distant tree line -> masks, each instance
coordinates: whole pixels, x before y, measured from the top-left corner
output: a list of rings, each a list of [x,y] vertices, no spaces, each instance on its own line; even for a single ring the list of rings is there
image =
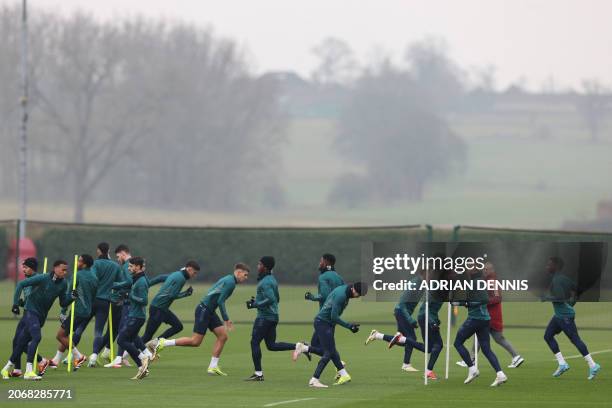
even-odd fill
[[[170,24],[136,18],[107,23],[100,22],[85,13],[68,17],[36,12],[30,23],[30,96],[29,148],[30,196],[35,200],[54,202],[71,201],[74,205],[74,221],[82,221],[87,203],[91,201],[172,209],[206,209],[224,210],[283,205],[283,193],[276,176],[278,151],[283,136],[284,116],[278,106],[278,88],[273,80],[252,74],[243,51],[233,41],[218,37],[209,30],[178,23]],[[1,184],[2,196],[13,195],[16,188],[20,85],[20,18],[18,8],[0,7],[0,134],[2,169]]]

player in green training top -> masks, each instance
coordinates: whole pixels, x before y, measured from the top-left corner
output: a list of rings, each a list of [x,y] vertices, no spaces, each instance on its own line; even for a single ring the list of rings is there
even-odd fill
[[[130,356],[138,366],[138,372],[132,379],[139,380],[149,375],[148,366],[150,358],[150,354],[139,336],[139,331],[146,321],[146,307],[148,303],[148,296],[149,282],[145,274],[146,265],[145,260],[141,257],[131,257],[128,261],[128,266],[132,279],[131,288],[129,294],[129,305],[128,320],[119,333],[117,341],[118,345],[123,349],[127,351]]]
[[[117,262],[120,266],[120,272],[112,286],[110,298],[112,315],[112,326],[113,330],[112,337],[115,342],[118,338],[118,334],[125,326],[128,320],[129,308],[129,293],[131,288],[132,278],[129,269],[129,261],[131,254],[129,247],[125,244],[119,244],[114,250]],[[107,326],[107,330],[104,336],[104,341],[105,345],[103,350],[100,354],[100,358],[105,361],[110,361],[103,366],[106,368],[119,368],[123,366],[130,366],[128,353],[119,346],[115,347],[116,357],[110,355],[110,327]],[[120,288],[115,287],[120,286]]]
[[[36,258],[30,257],[23,261],[21,266],[25,279],[35,275],[37,271],[38,265]],[[12,342],[13,352],[15,352],[17,346],[23,330],[25,326],[25,320],[22,316],[16,328],[14,337]],[[10,373],[10,377],[19,377],[23,375],[21,368],[21,357],[16,362],[15,360],[13,369]],[[27,299],[31,292],[31,287],[26,287],[23,292],[24,298],[19,300],[19,306],[24,307]],[[38,369],[41,376],[44,374],[45,365],[49,363],[44,362],[43,366],[39,363]],[[27,344],[26,347],[19,354],[27,352]]]
[[[79,299],[75,303],[74,311],[73,334],[73,345],[72,352],[74,369],[78,370],[86,360],[86,356],[81,353],[77,348],[82,335],[91,319],[93,301],[97,292],[98,280],[95,274],[91,269],[94,262],[92,255],[83,254],[78,258],[77,265],[77,280],[76,289],[79,295]],[[61,326],[57,333],[56,337],[60,344],[56,354],[52,360],[55,366],[59,365],[65,352],[69,347],[69,340],[71,321],[70,314],[67,313],[67,308],[63,308],[61,314]],[[72,289],[73,276],[68,282],[68,290]]]
[[[191,296],[193,292],[193,288],[190,285],[185,291],[181,291],[188,279],[194,278],[200,269],[199,265],[196,261],[190,260],[178,271],[159,277],[164,283],[151,303],[149,310],[149,319],[147,323],[145,331],[142,337],[142,341],[146,343],[150,341],[163,322],[171,326],[158,337],[165,338],[169,338],[183,330],[183,325],[180,320],[169,308],[175,300]]]
[[[28,287],[33,288],[25,303],[24,324],[17,346],[13,351],[11,357],[1,372],[3,379],[9,377],[14,365],[12,361],[17,361],[21,356],[22,351],[27,345],[27,365],[24,380],[38,380],[42,379],[33,371],[33,363],[35,354],[41,339],[41,329],[44,325],[49,311],[58,297],[62,307],[66,307],[79,297],[76,290],[68,292],[65,278],[67,271],[67,262],[59,260],[54,262],[52,272],[47,274],[39,274],[23,280],[18,283],[14,292],[12,312],[17,315],[20,313],[19,300],[24,289]]]
[[[322,388],[327,388],[328,386],[320,382],[320,377],[323,371],[330,360],[334,363],[339,374],[336,378],[334,385],[341,385],[350,382],[351,378],[345,368],[335,344],[335,327],[338,324],[354,333],[359,331],[359,324],[346,322],[340,316],[348,305],[350,299],[366,295],[367,291],[367,284],[360,282],[352,284],[339,286],[331,292],[314,320],[314,324],[315,332],[318,337],[320,347],[309,346],[300,343],[296,344],[296,348],[293,354],[294,362],[300,354],[310,352],[322,356],[313,375],[309,382],[309,387]]]
[[[318,294],[313,294],[309,291],[305,293],[305,299],[319,303],[319,311],[323,306],[327,297],[334,289],[344,284],[342,277],[335,271],[336,258],[332,253],[324,253],[320,259],[318,269],[320,273],[318,279]],[[317,333],[313,333],[310,344],[305,341],[300,344],[307,345],[305,346],[311,345],[318,349],[319,346]],[[310,353],[303,353],[310,360],[311,358]]]
[[[414,372],[419,371],[410,364],[412,352],[414,348],[424,351],[424,345],[416,342],[415,328],[419,325],[412,315],[422,296],[422,290],[420,290],[420,286],[423,279],[420,273],[411,279],[414,285],[414,290],[408,289],[403,292],[394,310],[394,314],[397,324],[397,332],[394,336],[381,333],[375,329],[371,331],[365,342],[365,346],[376,340],[383,340],[390,343],[395,337],[397,339],[394,344],[401,344],[404,348],[404,357],[402,370],[408,372]]]
[[[111,305],[111,290],[114,283],[120,279],[122,271],[118,263],[109,258],[109,243],[102,242],[97,245],[96,251],[98,258],[94,261],[94,265],[92,269],[95,273],[99,281],[96,297],[92,306],[92,314],[95,318],[94,329],[93,351],[89,358],[88,367],[96,367],[99,353],[101,352],[105,344],[104,328],[107,322]]]
[[[233,330],[233,324],[226,311],[225,302],[232,294],[237,284],[243,283],[248,279],[249,267],[243,263],[239,263],[234,266],[233,273],[225,276],[218,280],[209,290],[195,310],[195,321],[192,336],[175,339],[167,339],[161,338],[152,340],[146,344],[155,361],[163,348],[176,346],[189,347],[200,347],[207,330],[212,331],[216,337],[211,359],[207,372],[211,375],[227,376],[218,365],[219,359],[224,346],[228,338],[227,332]],[[215,312],[219,307],[224,324]]]
[[[434,296],[431,290],[427,296],[428,302],[429,315],[428,322],[428,343],[427,350],[430,355],[426,370],[426,375],[429,380],[438,380],[437,376],[433,370],[436,362],[443,348],[443,341],[440,332],[440,325],[439,312],[444,302],[439,301],[440,297]],[[389,349],[397,344],[402,345],[410,345],[417,350],[425,352],[425,337],[426,328],[425,323],[426,307],[426,303],[422,301],[417,317],[423,341],[423,343],[416,342],[416,340],[407,337],[398,332],[389,342]]]
[[[550,288],[550,294],[542,300],[553,302],[554,315],[551,319],[546,329],[544,338],[557,360],[559,365],[553,376],[558,377],[568,370],[569,366],[565,360],[554,337],[563,331],[587,362],[589,366],[589,380],[593,379],[602,367],[594,361],[586,346],[580,337],[575,322],[575,311],[573,307],[576,302],[576,285],[570,278],[560,272],[565,264],[562,259],[558,257],[551,257],[548,261],[546,268],[547,272],[552,275],[552,280]]]
[[[258,263],[258,280],[256,297],[246,302],[247,309],[257,309],[257,316],[253,325],[251,340],[251,345],[252,357],[255,369],[254,374],[247,379],[249,381],[264,381],[261,363],[262,356],[260,344],[263,339],[268,350],[273,351],[295,350],[295,343],[276,342],[276,330],[279,320],[278,304],[280,300],[278,289],[278,284],[272,272],[275,265],[275,259],[271,256],[263,256]]]
[[[118,334],[125,330],[127,325],[130,320],[130,291],[134,280],[133,275],[129,268],[131,256],[129,249],[126,245],[122,244],[115,249],[117,258],[122,267],[123,275],[112,286],[111,299],[118,299],[122,304],[119,310],[121,311],[121,317],[119,321]],[[116,354],[110,363],[103,365],[107,368],[120,368],[123,366],[129,367],[130,365],[127,359],[129,355],[128,351],[123,349],[119,343],[117,343]],[[150,279],[145,275],[149,287],[165,281],[168,275],[159,275]],[[101,356],[106,355],[111,358],[110,351],[105,349]],[[152,357],[146,348],[145,353]],[[106,346],[110,348],[110,341]],[[112,316],[114,321],[115,315]]]
[[[483,353],[495,371],[497,376],[491,386],[495,387],[505,383],[508,379],[501,368],[497,357],[490,347],[490,328],[489,326],[490,318],[487,307],[488,301],[488,295],[486,290],[479,290],[477,285],[479,280],[485,280],[484,276],[481,271],[473,268],[467,270],[468,278],[473,281],[473,289],[467,292],[467,300],[459,302],[452,302],[457,305],[462,305],[468,308],[468,317],[457,332],[454,345],[463,360],[468,367],[468,376],[464,382],[466,384],[472,382],[475,378],[479,376],[479,371],[472,360],[468,350],[464,345],[465,341],[474,335],[476,335]]]

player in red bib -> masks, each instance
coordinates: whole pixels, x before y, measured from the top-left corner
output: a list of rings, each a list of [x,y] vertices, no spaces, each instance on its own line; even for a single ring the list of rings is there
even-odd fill
[[[505,349],[512,357],[511,363],[508,366],[508,368],[517,368],[524,362],[524,358],[519,355],[508,340],[504,337],[503,332],[502,301],[501,292],[498,290],[489,290],[488,293],[489,298],[487,308],[491,319],[490,322],[490,333],[495,342]],[[484,277],[488,280],[497,280],[497,278],[494,266],[492,262],[486,262],[484,270]],[[459,361],[456,365],[465,366],[465,362]],[[471,355],[474,360],[474,349],[472,347]]]

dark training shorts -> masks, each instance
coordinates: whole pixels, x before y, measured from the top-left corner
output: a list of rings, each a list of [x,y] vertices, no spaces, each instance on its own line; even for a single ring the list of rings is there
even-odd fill
[[[75,332],[80,328],[87,325],[89,322],[90,318],[88,317],[83,317],[75,316],[74,321],[74,328]],[[71,314],[70,316],[69,314],[61,325],[67,335],[70,333]]]
[[[222,321],[216,313],[211,311],[201,304],[199,304],[195,310],[195,321],[194,325],[193,332],[198,334],[205,335],[207,329],[212,331],[218,327],[223,326]]]

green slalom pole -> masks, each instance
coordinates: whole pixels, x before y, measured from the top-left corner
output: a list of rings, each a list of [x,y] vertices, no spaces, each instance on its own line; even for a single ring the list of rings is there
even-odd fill
[[[110,361],[112,362],[115,356],[114,353],[114,349],[113,340],[114,342],[113,333],[113,328],[112,307],[112,301],[109,305],[109,316],[108,320],[109,328],[109,336],[110,350]]]
[[[73,337],[74,320],[75,306],[74,300],[71,305],[70,328],[69,340],[68,363],[68,367],[67,369],[68,373],[72,373],[72,359]],[[72,290],[76,290],[77,276],[77,269],[78,255],[74,255],[74,260],[73,279]]]

